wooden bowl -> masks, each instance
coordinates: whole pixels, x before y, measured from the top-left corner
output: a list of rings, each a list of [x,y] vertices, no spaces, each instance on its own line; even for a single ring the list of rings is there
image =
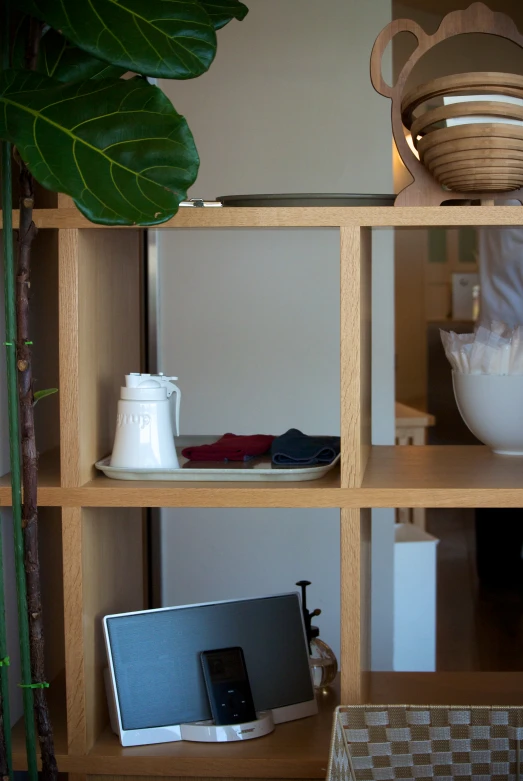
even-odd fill
[[[439,183],[449,190],[461,192],[485,192],[500,193],[518,190],[523,187],[523,77],[515,74],[473,72],[440,78],[415,88],[403,98],[401,108],[403,123],[410,131],[421,161]],[[448,98],[453,102],[438,107],[430,106],[431,101]],[[521,104],[502,99],[521,100]]]

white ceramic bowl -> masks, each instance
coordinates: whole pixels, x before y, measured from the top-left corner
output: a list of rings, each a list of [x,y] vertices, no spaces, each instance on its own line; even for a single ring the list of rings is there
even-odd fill
[[[470,430],[479,440],[491,448],[494,452],[502,455],[523,456],[523,375],[508,376],[494,375],[472,375],[453,372],[453,382],[456,401],[463,419]]]

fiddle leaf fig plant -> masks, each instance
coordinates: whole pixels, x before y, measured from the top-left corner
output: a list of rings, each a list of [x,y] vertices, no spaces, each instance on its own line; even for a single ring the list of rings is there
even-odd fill
[[[50,0],[14,0],[16,6],[60,32],[65,38],[97,58],[147,76],[181,79],[195,78],[208,70],[216,54],[217,42],[214,24],[204,7],[198,0],[119,0],[97,0],[93,2],[78,2]]]
[[[158,225],[174,216],[198,174],[199,157],[189,126],[160,88],[148,82],[148,78],[191,79],[206,73],[217,54],[217,31],[233,20],[243,21],[249,10],[240,0],[9,0],[4,0],[2,63],[0,74],[0,137],[2,141],[4,225],[11,225],[5,212],[11,208],[11,148],[19,169],[19,219],[16,274],[13,265],[13,236],[9,228],[3,231],[4,244],[8,389],[16,562],[23,578],[18,578],[20,637],[29,776],[32,781],[37,779],[32,707],[41,751],[43,781],[56,781],[58,770],[54,753],[53,733],[47,704],[38,544],[37,479],[38,460],[34,424],[34,405],[57,390],[35,390],[32,372],[32,345],[29,322],[32,242],[38,231],[33,220],[34,179],[47,189],[69,195],[83,215],[93,222],[105,225]],[[3,744],[0,718],[0,751]],[[21,501],[20,480],[23,486],[23,505]]]
[[[136,224],[147,225],[162,222],[176,214],[179,202],[186,198],[188,188],[197,178],[199,159],[192,135],[184,118],[179,115],[163,92],[142,79],[98,79],[69,83],[61,83],[35,72],[19,70],[6,70],[0,78],[0,136],[12,142],[31,173],[44,187],[70,195],[82,213],[95,223],[127,225]]]
[[[207,12],[216,30],[220,29],[234,19],[242,21],[248,13],[247,7],[242,3],[235,0],[198,0]]]
[[[61,34],[51,29],[42,37],[36,70],[61,82],[72,82],[86,79],[119,78],[124,75],[126,69],[102,61],[70,43]]]
[[[118,66],[114,66],[95,57],[71,43],[61,34],[50,27],[41,39],[36,63],[35,70],[59,81],[65,82],[80,81],[85,79],[108,78],[119,78],[125,74],[127,70]],[[11,67],[25,69],[27,40],[30,30],[31,16],[25,15],[20,18],[15,34],[12,48]]]

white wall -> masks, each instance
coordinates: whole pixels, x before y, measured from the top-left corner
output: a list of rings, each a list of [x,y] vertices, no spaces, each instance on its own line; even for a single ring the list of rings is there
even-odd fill
[[[159,231],[160,299],[159,369],[180,376],[183,433],[205,433],[269,431],[277,434],[294,425],[308,432],[339,433],[339,240],[336,230],[248,231]],[[392,192],[389,105],[373,91],[369,78],[369,58],[374,39],[391,18],[390,0],[377,0],[365,5],[347,0],[249,0],[250,14],[242,24],[233,23],[219,33],[219,55],[209,74],[193,82],[161,84],[179,111],[188,117],[203,162],[193,195],[208,198],[224,194],[266,192]],[[292,590],[297,579],[312,579],[310,605],[324,611],[318,622],[324,639],[339,653],[339,512],[320,510],[177,510],[162,511],[163,558],[162,585],[164,605]],[[393,377],[388,360],[376,367],[382,388],[380,437],[393,436]],[[375,277],[376,312],[381,334],[392,338],[392,281],[381,289]],[[376,265],[392,280],[392,246],[384,235]],[[380,349],[393,353],[385,338]]]

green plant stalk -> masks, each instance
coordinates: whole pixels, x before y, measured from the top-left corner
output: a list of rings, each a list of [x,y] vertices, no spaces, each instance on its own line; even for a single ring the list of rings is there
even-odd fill
[[[3,559],[2,518],[0,514],[0,660],[4,660],[4,664],[0,665],[0,697],[1,707],[0,718],[2,722],[2,728],[0,732],[0,763],[1,773],[4,778],[13,779],[11,731],[10,726],[9,687],[8,669],[6,662],[8,657],[4,578]]]
[[[14,546],[22,684],[28,685],[32,684],[29,636],[22,522],[21,471],[19,412],[18,399],[18,383],[16,361],[16,306],[14,276],[14,258],[12,216],[12,153],[11,144],[4,142],[2,146],[2,184],[5,310],[6,328],[6,347],[8,410]],[[29,688],[22,688],[23,695],[28,773],[30,781],[38,781],[38,775],[35,728],[33,710],[33,690]],[[9,39],[10,23],[8,3],[1,4],[3,10],[0,28],[2,32],[1,38],[2,68],[9,66]],[[6,732],[10,732],[10,722],[8,722]]]
[[[12,504],[14,535],[15,565],[16,576],[22,685],[31,685],[31,670],[27,602],[22,524],[20,438],[16,357],[16,328],[13,239],[11,205],[11,144],[2,143],[2,186],[4,254],[4,290],[5,302],[7,379]],[[29,688],[22,688],[25,722],[27,763],[30,781],[38,781],[36,741],[33,711],[33,690]]]

